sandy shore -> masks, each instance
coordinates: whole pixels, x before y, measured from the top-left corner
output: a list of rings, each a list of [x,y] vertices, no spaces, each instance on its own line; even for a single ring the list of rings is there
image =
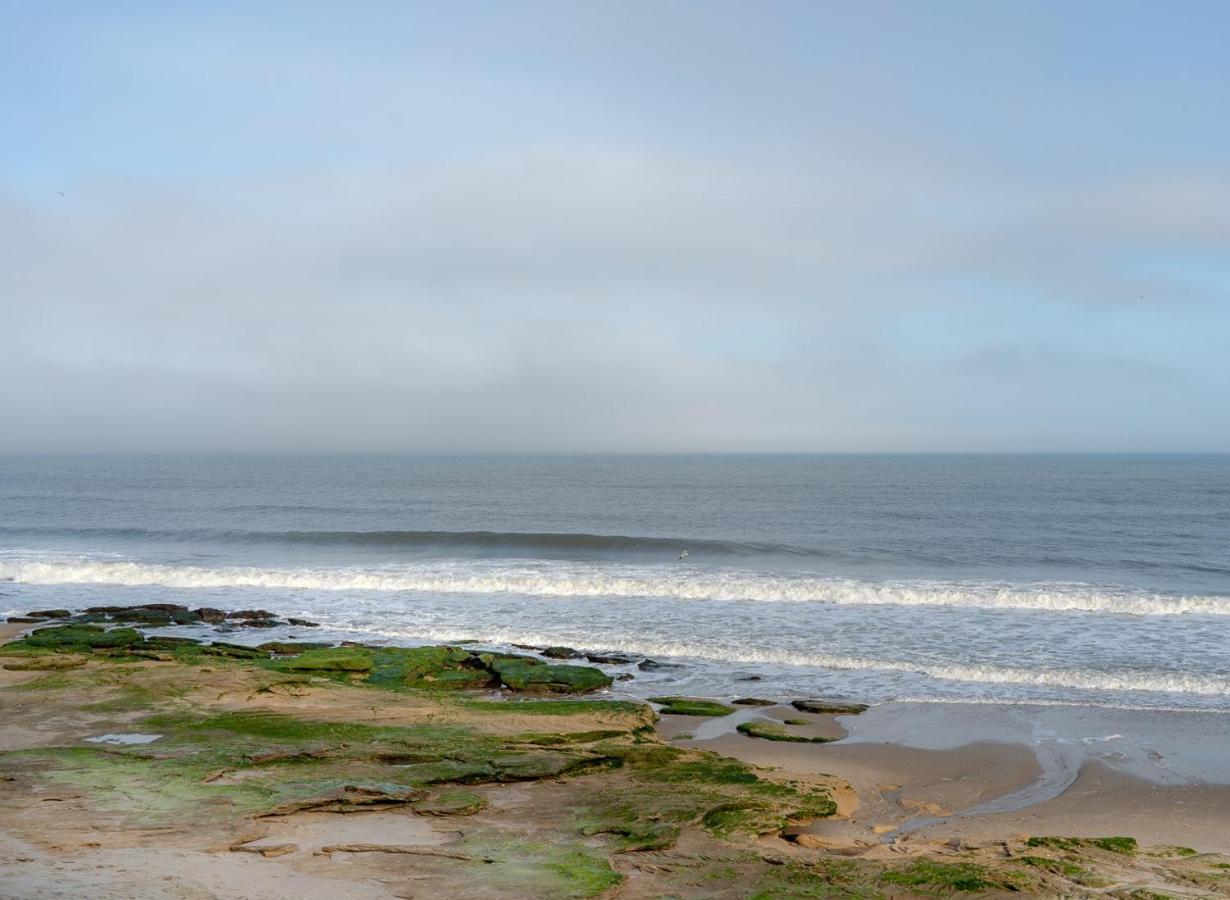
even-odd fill
[[[859,803],[844,822],[822,822],[804,830],[830,838],[834,847],[886,843],[981,841],[1013,835],[1127,835],[1144,844],[1178,844],[1204,852],[1230,852],[1230,760],[1224,754],[1230,717],[1200,714],[1038,707],[910,703],[882,705],[858,717],[811,716],[810,734],[845,733],[844,740],[829,744],[793,743],[751,739],[734,731],[735,720],[758,716],[779,720],[800,715],[788,706],[759,708],[692,727],[681,721],[664,721],[659,732],[679,744],[713,750],[759,766],[770,766],[798,776],[834,775],[850,783]]]
[[[992,896],[1230,896],[1230,763],[1225,716],[1085,708],[888,703],[851,715],[805,712],[786,704],[690,705],[706,715],[662,714],[604,691],[560,700],[523,697],[506,684],[482,690],[441,688],[435,679],[492,677],[488,666],[509,664],[573,678],[577,668],[446,647],[406,648],[272,644],[264,648],[148,641],[134,631],[96,631],[53,648],[48,634],[0,650],[0,897],[326,898],[333,897],[576,898],[823,896],[907,897],[962,892]],[[1135,837],[1127,850],[1088,838]],[[6,623],[0,637],[10,639],[31,626]]]

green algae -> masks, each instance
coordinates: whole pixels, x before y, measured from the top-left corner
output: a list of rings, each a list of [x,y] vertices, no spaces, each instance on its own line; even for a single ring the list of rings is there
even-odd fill
[[[1069,878],[1075,878],[1084,876],[1088,874],[1088,870],[1078,865],[1062,860],[1057,860],[1052,858],[1026,855],[1014,858],[1014,862],[1040,869]]]
[[[617,837],[619,852],[631,852],[666,849],[674,846],[680,832],[680,825],[659,821],[630,820],[605,822],[586,826],[581,829],[581,833],[587,836],[602,834],[609,834]]]
[[[1095,838],[1085,838],[1046,836],[1034,836],[1025,841],[1028,847],[1047,847],[1060,850],[1078,852],[1092,848],[1123,855],[1134,855],[1139,847],[1135,838],[1122,836]]]
[[[650,697],[650,702],[659,704],[663,707],[660,712],[667,715],[681,715],[705,717],[719,717],[727,715],[735,711],[732,707],[714,701],[676,696]]]
[[[492,713],[506,715],[510,713],[551,716],[569,716],[583,714],[602,714],[633,718],[643,723],[652,723],[654,717],[650,708],[644,704],[622,700],[580,699],[572,700],[538,699],[532,700],[512,699],[504,701],[480,700],[467,698],[458,700],[458,705],[468,711]]]
[[[496,657],[488,664],[505,686],[511,689],[530,692],[571,693],[584,693],[610,686],[613,679],[594,667],[544,663],[539,660],[509,657]]]
[[[1021,891],[1029,885],[1028,876],[1005,870],[994,870],[972,863],[948,863],[927,859],[917,859],[905,868],[883,873],[879,879],[886,883],[914,888],[924,888],[934,891],[976,892],[994,890]]]
[[[39,629],[3,647],[5,651],[32,649],[38,651],[65,652],[79,652],[97,649],[121,649],[143,642],[142,634],[134,628],[126,627],[107,629],[97,625],[81,624],[71,624]]]
[[[473,792],[453,789],[441,792],[425,800],[415,803],[413,808],[416,813],[435,816],[465,816],[474,815],[486,807],[486,800]]]
[[[870,900],[884,897],[883,893],[869,883],[868,867],[851,860],[829,858],[805,862],[785,861],[762,872],[749,896],[749,900],[782,900],[786,898],[814,899],[845,898],[849,900]]]
[[[781,726],[763,722],[744,722],[737,725],[737,731],[750,737],[774,741],[806,743],[828,743],[835,739],[828,738],[797,735],[786,732]]]
[[[319,673],[325,674],[340,673],[345,674],[370,672],[374,667],[371,653],[363,648],[340,647],[310,649],[295,656],[269,661],[268,667],[279,671]]]

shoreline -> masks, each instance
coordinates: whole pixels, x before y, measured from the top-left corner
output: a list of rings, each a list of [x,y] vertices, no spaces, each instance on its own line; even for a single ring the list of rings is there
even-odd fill
[[[1176,897],[1197,881],[1204,896],[1230,894],[1230,786],[1218,765],[1226,732],[1218,715],[1036,706],[892,703],[838,712],[755,699],[739,705],[664,695],[655,705],[621,699],[611,675],[551,653],[515,657],[469,648],[267,643],[250,647],[142,636],[122,622],[76,625],[49,622],[0,625],[0,686],[0,893],[17,898],[55,897],[95,883],[98,897],[132,896],[135,886],[166,882],[168,897],[275,897],[292,885],[299,896],[400,896],[425,889],[478,899],[497,889],[509,897],[792,896],[799,885],[830,885],[839,860],[864,896],[909,896],[966,883],[972,892],[1091,896],[1084,889],[1117,884]],[[334,772],[319,798],[271,807],[263,786],[299,798],[298,782],[321,767]],[[50,625],[50,635],[78,635],[63,646],[15,639]],[[696,870],[734,873],[721,891]],[[391,751],[388,740],[431,748]],[[190,781],[165,780],[186,765]],[[148,616],[187,614],[173,605]],[[413,791],[390,786],[408,776]],[[531,843],[508,843],[513,832]]]
[[[955,839],[990,839],[1023,833],[1052,835],[1110,833],[1132,836],[1142,844],[1177,843],[1204,852],[1230,853],[1230,783],[1202,778],[1199,771],[1162,768],[1167,758],[1153,749],[1152,779],[1142,774],[1141,760],[1117,751],[1092,750],[1077,739],[1056,736],[1045,719],[1035,724],[1053,733],[1046,741],[1013,740],[1022,710],[1016,705],[985,705],[974,717],[987,728],[970,723],[969,711],[951,704],[890,703],[872,707],[860,716],[823,716],[844,736],[834,743],[812,744],[759,740],[736,733],[732,720],[749,717],[739,714],[692,729],[664,715],[659,733],[676,744],[715,751],[755,765],[773,767],[793,776],[835,775],[850,783],[861,800],[847,824],[818,823],[810,833],[831,835],[833,849],[885,843],[943,842]],[[1187,747],[1189,759],[1225,743],[1220,720],[1200,722],[1199,714],[1170,713],[1171,724],[1207,724],[1203,747]],[[1100,731],[1119,711],[1084,709],[1089,730]],[[756,714],[780,718],[797,714],[790,706],[755,707]],[[1191,728],[1168,735],[1168,747],[1193,737]]]

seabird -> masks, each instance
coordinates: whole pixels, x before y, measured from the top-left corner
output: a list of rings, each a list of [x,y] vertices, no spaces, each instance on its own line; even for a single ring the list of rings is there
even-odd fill
[[[680,554],[677,561],[682,561],[688,557],[688,550],[684,549]]]

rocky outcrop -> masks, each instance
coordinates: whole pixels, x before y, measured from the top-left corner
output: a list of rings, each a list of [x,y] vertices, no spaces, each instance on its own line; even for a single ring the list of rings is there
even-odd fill
[[[869,708],[866,704],[851,703],[818,699],[802,699],[792,701],[791,706],[803,712],[842,715],[853,715],[860,714]]]

